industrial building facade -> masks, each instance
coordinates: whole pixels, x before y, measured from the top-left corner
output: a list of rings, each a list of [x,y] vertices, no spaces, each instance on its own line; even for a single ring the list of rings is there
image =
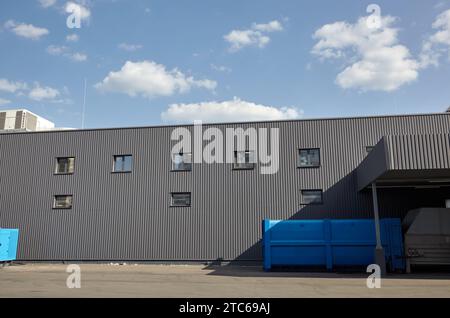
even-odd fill
[[[136,261],[260,261],[262,257],[261,240],[261,222],[267,219],[372,218],[373,212],[370,184],[377,182],[381,217],[404,217],[409,210],[424,207],[444,207],[446,199],[450,199],[450,113],[435,114],[220,124],[203,125],[203,129],[214,127],[222,131],[228,128],[279,128],[279,171],[273,174],[261,174],[257,164],[239,166],[232,163],[194,163],[188,153],[172,154],[171,132],[179,126],[169,126],[14,133],[0,133],[0,227],[20,229],[18,260]],[[234,154],[245,158],[251,153],[247,152]],[[194,126],[182,126],[193,132]]]

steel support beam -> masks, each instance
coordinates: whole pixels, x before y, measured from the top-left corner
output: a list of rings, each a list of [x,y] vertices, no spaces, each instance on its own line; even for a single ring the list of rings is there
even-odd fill
[[[376,182],[373,182],[372,185],[373,208],[374,210],[374,218],[376,238],[376,247],[374,252],[375,254],[375,263],[380,266],[381,275],[386,275],[386,263],[384,251],[381,241],[381,233],[380,228],[379,213],[378,200]]]

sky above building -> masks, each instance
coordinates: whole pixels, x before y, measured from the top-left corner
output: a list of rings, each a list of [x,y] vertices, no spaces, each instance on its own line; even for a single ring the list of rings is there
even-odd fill
[[[336,117],[391,114],[442,112],[450,105],[450,0],[412,1],[348,1],[248,0],[244,1],[104,0],[65,1],[61,0],[1,0],[0,8],[0,110],[25,108],[53,121],[60,127],[82,127],[84,102],[84,128],[115,127],[186,123],[196,120],[207,122]]]

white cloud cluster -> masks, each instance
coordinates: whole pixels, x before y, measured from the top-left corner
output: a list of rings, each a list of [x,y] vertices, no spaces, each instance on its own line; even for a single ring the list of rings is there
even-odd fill
[[[100,82],[94,86],[101,91],[108,92],[115,92],[124,93],[130,96],[141,96],[149,98],[160,96],[169,96],[178,93],[184,93],[195,87],[213,90],[217,87],[217,82],[208,79],[196,80],[191,76],[187,76],[176,69],[168,71],[164,65],[158,64],[152,61],[143,61],[137,62],[127,61],[118,72],[112,71]]]
[[[210,67],[214,70],[220,72],[231,73],[232,71],[232,69],[228,67],[221,65],[217,65],[212,63],[211,65],[210,63]]]
[[[13,20],[8,20],[4,25],[5,29],[9,30],[18,36],[33,40],[39,40],[41,37],[49,34],[49,31],[45,28],[37,27],[31,24],[19,23],[18,23]]]
[[[184,104],[171,104],[166,111],[161,114],[161,120],[173,122],[192,122],[195,120],[201,120],[204,122],[225,122],[248,121],[282,120],[285,119],[295,119],[301,117],[302,112],[293,107],[286,107],[280,108],[258,104],[241,100],[240,98],[234,97],[232,100],[220,102],[215,101],[207,102]]]
[[[43,100],[54,103],[58,103],[67,102],[71,100],[65,99],[56,99],[62,95],[60,91],[54,88],[47,86],[43,86],[38,82],[34,83],[31,88],[27,83],[23,82],[15,82],[4,78],[0,78],[0,91],[8,93],[15,94],[18,96],[25,96],[25,94],[32,100],[39,101],[43,101]],[[10,101],[3,98],[1,104],[5,104],[10,103]],[[64,94],[68,94],[67,90]]]
[[[449,60],[450,58],[450,9],[445,11],[438,15],[431,27],[437,31],[432,35],[424,42],[420,56],[421,67],[425,68],[430,65],[438,66],[440,57],[444,54],[447,53]]]
[[[38,1],[43,8],[46,8],[51,7],[58,1],[56,0],[38,0]]]
[[[282,25],[279,21],[275,20],[265,24],[258,24],[254,23],[250,29],[242,30],[232,30],[231,32],[224,36],[225,41],[226,41],[231,45],[229,49],[232,53],[240,50],[245,47],[250,46],[255,46],[259,48],[263,48],[270,42],[270,38],[267,33],[275,32],[284,30]]]
[[[344,59],[346,63],[345,69],[337,75],[336,83],[344,89],[353,88],[365,91],[393,91],[404,85],[417,79],[418,75],[419,63],[411,57],[409,50],[406,46],[398,44],[398,30],[392,26],[397,19],[389,16],[381,16],[379,27],[371,27],[368,21],[368,17],[362,17],[354,25],[343,21],[325,25],[318,29],[312,37],[318,41],[312,49],[312,53],[322,59]]]
[[[66,37],[66,41],[69,42],[77,42],[79,40],[79,36],[78,35],[74,33],[74,34],[67,35]]]
[[[60,95],[60,92],[56,89],[46,86],[42,87],[39,83],[35,83],[35,87],[31,89],[28,95],[29,98],[36,101],[49,100],[53,100]]]
[[[124,43],[120,43],[118,46],[118,48],[122,50],[131,52],[136,51],[142,48],[143,46],[139,44],[132,44]]]
[[[2,91],[10,93],[14,93],[17,91],[26,90],[27,88],[28,87],[26,83],[22,82],[16,82],[10,81],[4,78],[0,78],[0,91]]]
[[[63,56],[72,60],[73,61],[78,62],[82,62],[87,60],[87,55],[83,53],[76,52],[72,52],[70,48],[66,46],[51,45],[47,47],[47,51],[50,55],[59,56]]]
[[[0,98],[0,106],[5,105],[11,103],[11,101],[6,99]]]

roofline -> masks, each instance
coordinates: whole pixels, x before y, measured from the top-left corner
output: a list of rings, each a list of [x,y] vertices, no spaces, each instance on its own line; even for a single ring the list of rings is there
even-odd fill
[[[365,119],[388,118],[411,117],[434,116],[450,116],[450,112],[437,112],[435,113],[428,113],[406,114],[384,115],[355,116],[339,117],[311,118],[289,119],[280,120],[252,121],[230,122],[210,122],[202,123],[203,126],[214,126],[237,125],[267,124],[274,123],[290,123],[297,122],[320,121],[335,121],[344,120]],[[24,132],[10,132],[6,131],[2,132],[0,130],[0,135],[21,134],[28,134],[53,133],[65,132],[67,133],[76,132],[102,131],[115,130],[138,129],[163,128],[192,127],[195,125],[193,124],[174,124],[170,125],[137,126],[119,127],[93,128],[81,129],[77,128],[71,129],[58,129],[57,127],[51,130],[34,131]]]

